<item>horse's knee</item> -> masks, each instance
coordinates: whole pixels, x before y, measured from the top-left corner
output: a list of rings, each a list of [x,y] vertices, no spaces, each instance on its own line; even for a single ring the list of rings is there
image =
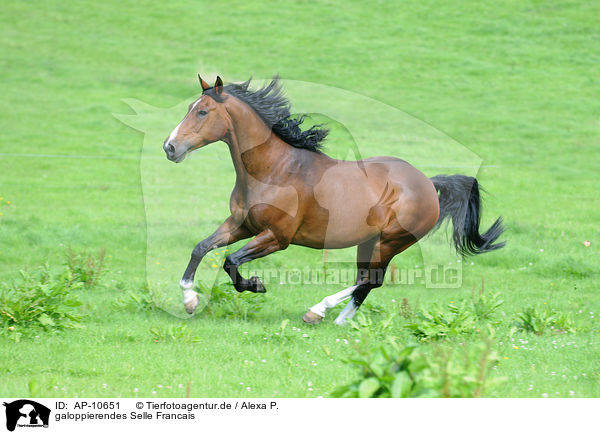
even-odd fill
[[[202,242],[201,242],[196,245],[192,251],[191,255],[192,259],[199,261],[203,260],[202,259],[210,249]]]
[[[191,254],[191,258],[196,261],[200,261],[201,260],[203,256],[201,251],[196,247],[197,248],[194,248]]]

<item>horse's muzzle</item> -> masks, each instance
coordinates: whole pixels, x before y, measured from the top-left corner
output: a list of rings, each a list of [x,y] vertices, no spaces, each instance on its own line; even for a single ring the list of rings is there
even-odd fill
[[[185,150],[177,155],[176,153],[176,149],[174,145],[166,142],[163,146],[164,152],[165,150],[166,155],[169,160],[174,162],[177,163],[181,162],[185,157],[187,151]]]
[[[163,146],[163,148],[169,160],[172,160],[175,155],[175,148],[173,144],[166,142],[165,142]]]

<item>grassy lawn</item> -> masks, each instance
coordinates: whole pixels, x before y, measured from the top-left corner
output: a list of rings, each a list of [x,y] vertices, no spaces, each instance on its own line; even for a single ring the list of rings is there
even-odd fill
[[[456,336],[447,342],[418,340],[405,326],[414,319],[397,315],[404,299],[413,310],[470,302],[485,278],[486,295],[499,292],[503,303],[489,323],[494,331],[492,348],[499,360],[488,376],[505,380],[487,391],[486,396],[517,397],[600,397],[599,283],[600,203],[596,184],[600,163],[600,34],[597,27],[599,4],[471,1],[458,7],[452,2],[363,3],[301,2],[269,4],[265,2],[212,2],[202,5],[179,1],[158,6],[154,1],[6,2],[0,12],[3,107],[0,118],[0,281],[11,283],[23,268],[33,269],[47,262],[56,273],[62,268],[67,250],[95,252],[106,248],[105,272],[97,285],[74,290],[82,301],[83,327],[58,333],[39,332],[15,342],[7,329],[0,331],[0,396],[159,396],[306,397],[329,396],[336,387],[357,380],[359,369],[342,361],[360,351],[370,353],[392,336],[401,344],[414,343],[426,355],[450,347],[469,349],[479,345],[483,331]],[[333,129],[324,152],[352,159],[355,141],[362,156],[393,155],[406,159],[430,176],[446,172],[475,174],[486,190],[483,225],[502,214],[507,225],[505,249],[461,262],[462,285],[453,289],[426,288],[422,283],[387,285],[372,292],[359,319],[374,323],[363,330],[332,325],[336,312],[315,328],[301,322],[305,309],[352,282],[312,285],[266,280],[268,291],[262,298],[233,298],[184,320],[177,283],[193,246],[225,219],[234,174],[225,145],[219,142],[199,151],[179,166],[161,156],[162,141],[182,117],[190,100],[198,93],[197,71],[212,82],[218,73],[226,82],[279,75],[288,82],[293,109],[325,108],[315,120],[327,120]],[[293,246],[241,269],[247,276],[252,269],[292,270],[323,267],[323,252]],[[555,333],[550,328],[539,335],[518,329],[518,314],[528,308],[553,309],[571,319],[575,332]],[[428,255],[455,263],[440,234],[427,242],[433,253],[414,247],[393,259],[398,270],[419,269]],[[209,281],[226,282],[217,265],[225,252],[223,248],[207,256],[201,270]],[[146,282],[158,295],[159,310],[129,300],[129,294],[145,294]],[[346,262],[354,256],[354,249],[329,253],[329,263]],[[387,113],[377,126],[377,108]]]

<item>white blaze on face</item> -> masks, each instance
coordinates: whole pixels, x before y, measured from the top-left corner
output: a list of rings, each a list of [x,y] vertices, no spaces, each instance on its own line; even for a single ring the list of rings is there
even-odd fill
[[[167,143],[169,143],[176,138],[179,129],[185,118],[175,127],[175,128],[171,133],[168,138]]]
[[[186,115],[183,120],[179,123],[171,133],[168,138],[167,143],[169,143],[175,139],[177,137],[178,133],[180,127],[187,117],[187,115]],[[190,112],[191,113],[201,101],[203,97],[200,97],[194,104],[191,109]]]

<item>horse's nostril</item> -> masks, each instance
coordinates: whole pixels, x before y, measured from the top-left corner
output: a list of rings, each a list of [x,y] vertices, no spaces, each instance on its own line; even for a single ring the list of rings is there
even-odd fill
[[[168,144],[167,147],[168,152],[172,154],[175,152],[175,148],[172,144]]]

